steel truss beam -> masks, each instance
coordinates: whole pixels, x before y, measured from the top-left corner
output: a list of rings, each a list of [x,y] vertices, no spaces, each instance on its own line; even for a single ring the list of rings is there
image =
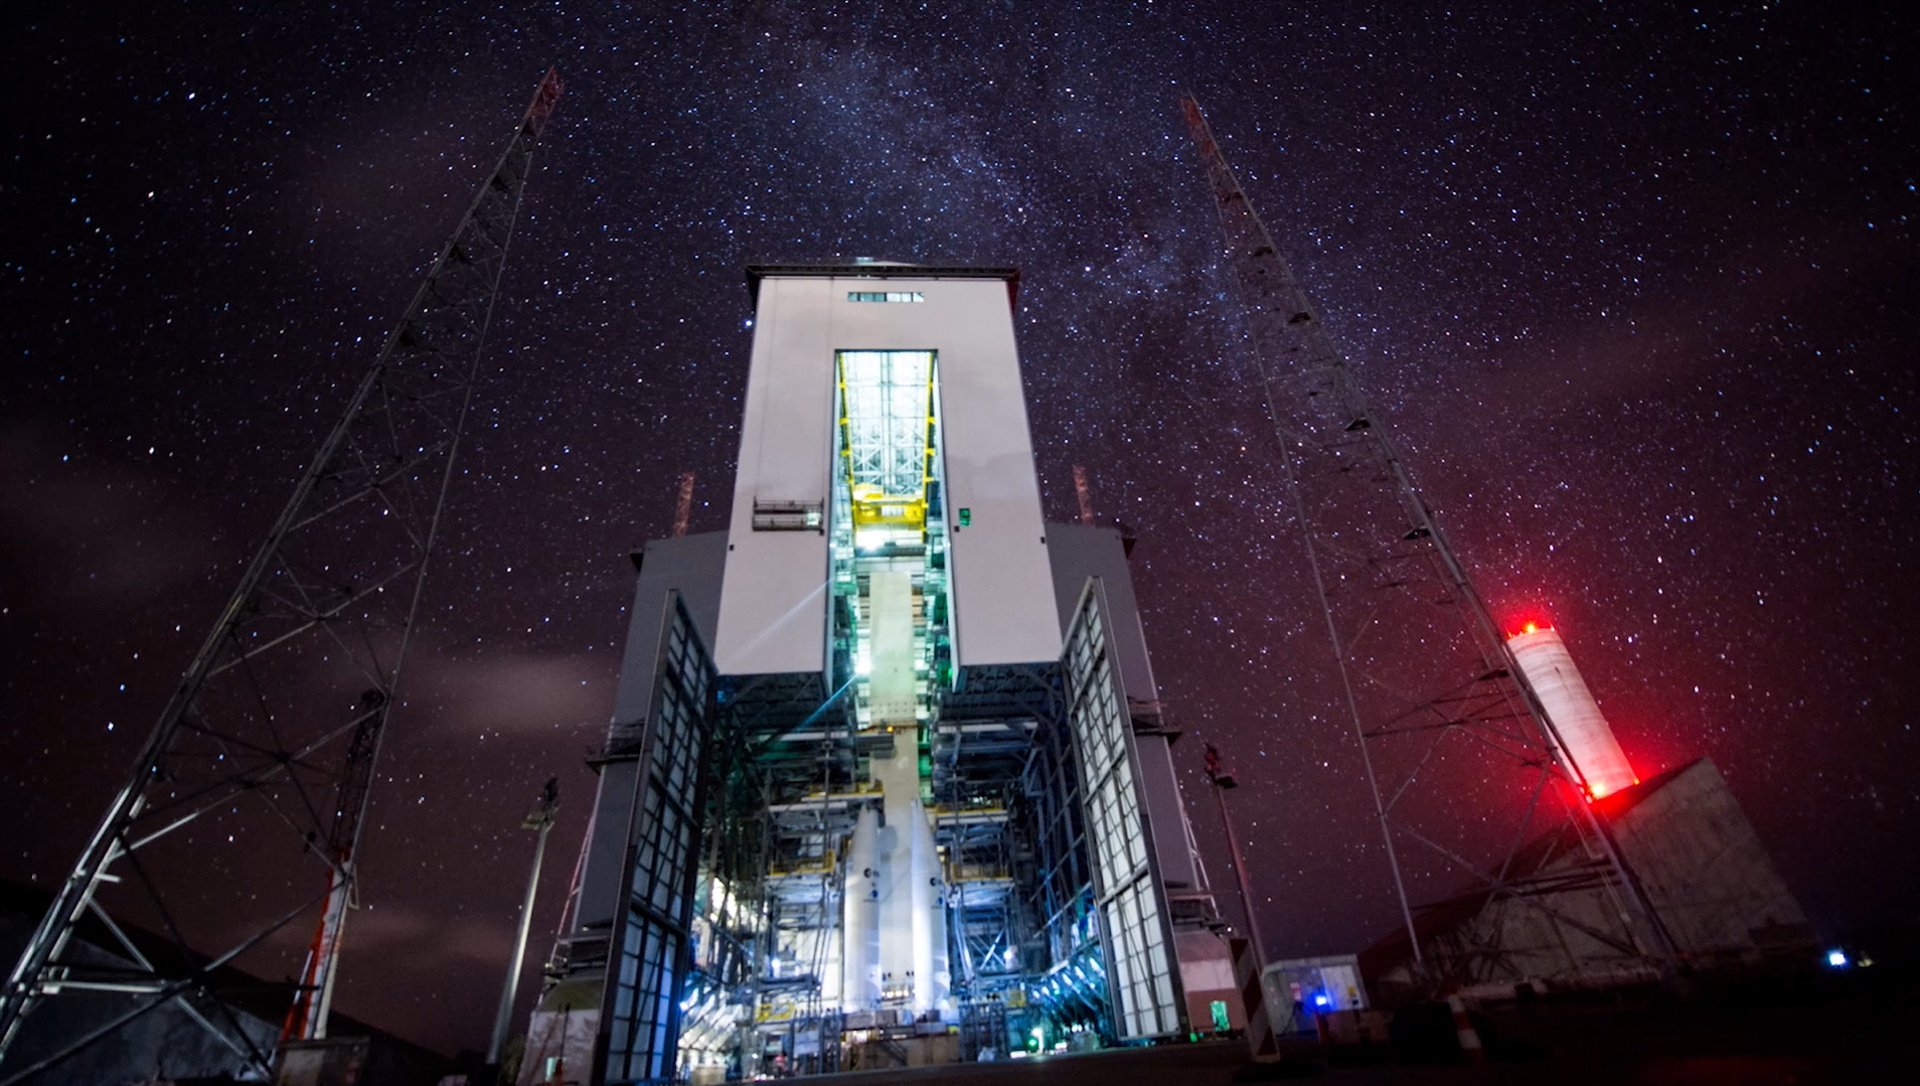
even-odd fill
[[[1533,871],[1514,869],[1517,852],[1544,833],[1571,824],[1581,845],[1606,873],[1620,927],[1605,940],[1670,970],[1673,947],[1604,824],[1588,806],[1584,779],[1510,657],[1506,642],[1330,336],[1227,164],[1195,100],[1182,99],[1187,124],[1201,152],[1221,216],[1228,259],[1239,284],[1260,380],[1281,452],[1288,496],[1303,537],[1315,594],[1338,668],[1339,697],[1354,729],[1416,965],[1423,963],[1413,899],[1451,897],[1465,878],[1486,894],[1487,906],[1522,898],[1533,908],[1549,907],[1526,889]],[[1432,861],[1422,870],[1409,871],[1407,845]],[[1468,979],[1434,976],[1434,984]]]
[[[107,1027],[8,1077],[9,1084],[36,1073],[146,1012],[192,995],[220,1007],[213,971],[252,951],[268,951],[323,899],[327,902],[288,1024],[296,1035],[323,1036],[333,959],[355,884],[354,862],[378,755],[419,603],[535,143],[562,93],[557,71],[549,70],[499,159],[270,530],[167,703],[153,731],[0,992],[0,1060],[30,1025],[35,1006],[85,990],[72,936],[105,884],[125,881],[145,893],[114,902],[121,919],[160,925],[178,946],[180,963],[204,962],[188,946],[226,946],[209,964],[156,964],[136,952],[121,989],[142,994]],[[271,1055],[190,1011],[229,1047],[243,1047],[248,1070],[265,1075]]]

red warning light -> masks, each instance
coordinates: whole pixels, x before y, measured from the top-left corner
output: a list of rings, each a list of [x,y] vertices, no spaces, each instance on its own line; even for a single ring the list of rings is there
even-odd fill
[[[1535,619],[1527,619],[1518,623],[1517,629],[1512,626],[1507,627],[1509,631],[1508,635],[1510,639],[1526,635],[1533,634],[1542,629],[1553,629],[1552,624]]]

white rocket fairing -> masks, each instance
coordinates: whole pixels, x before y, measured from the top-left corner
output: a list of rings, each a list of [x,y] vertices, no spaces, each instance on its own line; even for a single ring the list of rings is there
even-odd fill
[[[910,893],[913,957],[913,1007],[918,1015],[938,1008],[946,1001],[950,984],[950,974],[947,963],[943,881],[940,863],[930,824],[922,805],[916,800],[912,806],[911,886]]]
[[[880,872],[877,855],[878,819],[873,807],[867,806],[858,814],[848,850],[843,895],[842,938],[842,1006],[849,1011],[873,1009],[879,1003],[880,989],[878,977]]]

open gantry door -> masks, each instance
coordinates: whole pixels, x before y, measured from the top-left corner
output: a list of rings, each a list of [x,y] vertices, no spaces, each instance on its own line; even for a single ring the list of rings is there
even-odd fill
[[[1065,638],[1062,665],[1067,691],[1068,716],[1081,776],[1096,898],[1108,956],[1108,976],[1117,1039],[1123,1042],[1175,1035],[1185,1031],[1167,904],[1154,853],[1148,812],[1139,780],[1131,717],[1110,649],[1108,610],[1100,580],[1091,578],[1084,589]]]
[[[628,834],[623,914],[616,920],[607,961],[604,1008],[599,1026],[594,1083],[662,1083],[674,1080],[682,989],[691,965],[690,934],[714,701],[714,667],[677,591],[665,606],[655,689],[648,714],[624,736],[616,735],[608,746],[606,771],[622,760],[643,777]]]

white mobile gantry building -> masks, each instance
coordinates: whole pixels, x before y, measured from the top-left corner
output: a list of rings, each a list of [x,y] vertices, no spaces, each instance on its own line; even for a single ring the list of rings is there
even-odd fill
[[[755,318],[738,467],[727,531],[653,541],[640,551],[632,623],[575,900],[529,1035],[522,1081],[537,1081],[559,1064],[604,1083],[954,1062],[1034,1048],[1089,1047],[1241,1028],[1229,947],[1192,840],[1126,563],[1127,541],[1114,529],[1044,522],[1013,329],[1014,270],[862,263],[749,268]]]

